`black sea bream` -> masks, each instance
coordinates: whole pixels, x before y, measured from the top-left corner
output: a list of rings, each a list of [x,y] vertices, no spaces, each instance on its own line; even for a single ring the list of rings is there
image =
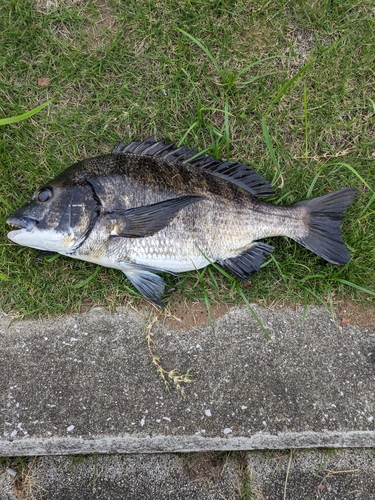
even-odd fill
[[[350,257],[340,232],[342,214],[354,199],[357,190],[348,188],[289,206],[278,206],[258,200],[274,194],[270,184],[257,173],[242,164],[219,160],[202,155],[196,156],[196,151],[150,138],[142,142],[133,142],[126,146],[122,143],[110,154],[83,160],[68,168],[36,192],[26,204],[7,219],[8,224],[19,227],[7,235],[15,243],[44,251],[49,251],[121,270],[138,290],[151,301],[160,304],[164,288],[164,280],[155,273],[176,273],[202,268],[215,261],[236,276],[245,279],[257,272],[266,255],[273,251],[273,247],[258,240],[268,237],[283,235],[293,239],[330,262],[337,264],[346,263]]]

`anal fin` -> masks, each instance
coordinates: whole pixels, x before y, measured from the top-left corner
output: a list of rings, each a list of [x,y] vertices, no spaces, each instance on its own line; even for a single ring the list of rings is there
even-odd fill
[[[241,279],[246,280],[258,271],[266,255],[270,254],[275,249],[272,246],[262,242],[255,242],[247,249],[235,257],[227,259],[219,260],[218,263],[233,274]]]

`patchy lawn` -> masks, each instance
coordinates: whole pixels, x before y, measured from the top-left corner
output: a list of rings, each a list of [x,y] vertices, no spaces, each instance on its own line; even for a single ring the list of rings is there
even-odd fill
[[[342,232],[353,257],[345,267],[331,265],[289,239],[272,238],[275,251],[249,285],[230,281],[213,268],[176,277],[166,276],[168,302],[191,300],[214,303],[247,301],[339,304],[344,298],[371,304],[375,295],[375,212],[374,208],[375,132],[375,14],[373,2],[341,1],[294,2],[275,0],[250,2],[243,0],[140,1],[132,3],[115,0],[99,1],[20,0],[3,2],[0,8],[0,118],[18,115],[52,98],[52,104],[28,120],[0,127],[0,306],[6,313],[31,317],[75,311],[94,305],[114,306],[138,299],[139,295],[120,272],[86,263],[62,257],[35,262],[36,250],[16,246],[7,240],[6,217],[27,200],[36,188],[79,159],[108,152],[119,142],[156,134],[221,157],[245,162],[271,181],[276,192],[273,202],[288,204],[350,185],[360,190],[355,202],[346,213]]]

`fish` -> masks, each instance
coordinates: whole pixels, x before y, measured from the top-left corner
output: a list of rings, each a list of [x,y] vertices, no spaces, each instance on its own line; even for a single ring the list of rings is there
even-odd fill
[[[351,259],[340,229],[343,214],[355,198],[357,190],[349,187],[287,206],[276,205],[262,200],[275,194],[270,183],[254,170],[242,163],[221,160],[172,143],[151,136],[143,141],[133,141],[126,145],[122,142],[110,153],[79,161],[36,190],[28,202],[7,219],[8,224],[17,228],[7,234],[12,242],[44,252],[56,253],[122,271],[138,291],[153,303],[162,306],[165,283],[159,273],[177,274],[202,268],[214,262],[235,276],[247,281],[255,274],[274,247],[262,240],[269,237],[284,236],[291,238],[329,262],[342,265]]]

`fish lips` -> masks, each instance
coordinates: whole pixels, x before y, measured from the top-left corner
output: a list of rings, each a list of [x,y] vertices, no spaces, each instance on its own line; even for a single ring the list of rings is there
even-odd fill
[[[14,215],[12,216],[8,217],[6,221],[9,225],[18,227],[19,229],[11,232],[16,232],[20,230],[22,230],[31,231],[38,222],[37,220],[32,218],[26,217],[18,217]]]

